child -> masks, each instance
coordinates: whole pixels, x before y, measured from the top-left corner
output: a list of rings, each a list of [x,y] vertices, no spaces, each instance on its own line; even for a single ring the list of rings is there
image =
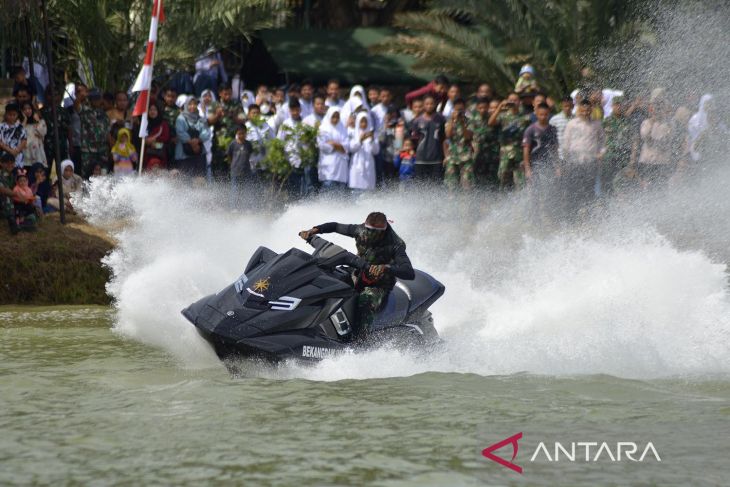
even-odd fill
[[[47,169],[40,163],[35,163],[32,167],[32,173],[34,177],[34,181],[30,186],[36,198],[36,204],[43,212],[47,212],[48,209],[47,204],[51,189],[50,181],[48,181],[48,174]]]
[[[35,197],[29,185],[28,175],[26,170],[21,168],[17,170],[16,179],[16,184],[13,190],[13,200],[16,220],[16,224],[20,229],[31,230],[35,230],[36,218]]]
[[[373,136],[373,130],[370,118],[367,112],[362,112],[357,115],[355,126],[355,130],[350,141],[349,146],[352,157],[350,167],[348,182],[348,187],[357,190],[371,190],[375,189],[376,177],[375,161],[374,156],[378,154],[380,147],[378,142]]]
[[[25,102],[21,108],[24,119],[23,126],[25,130],[27,138],[27,143],[23,152],[24,164],[30,166],[38,162],[42,163],[44,167],[47,166],[46,155],[44,149],[44,140],[47,133],[47,129],[46,122],[40,117],[40,113],[36,110],[30,102]]]
[[[75,168],[74,163],[68,159],[61,163],[61,176],[60,181],[62,185],[65,207],[67,212],[75,213],[74,209],[71,203],[71,194],[83,190],[83,180],[79,175],[75,174]],[[52,195],[48,201],[48,205],[56,209],[60,209],[60,204],[58,197],[57,186],[60,182],[56,181],[53,186],[52,191]]]
[[[4,122],[0,126],[0,156],[4,153],[10,154],[14,157],[16,166],[22,167],[24,162],[23,153],[27,144],[27,136],[25,130],[20,121],[20,107],[16,104],[12,103],[5,106]]]
[[[534,68],[528,64],[524,64],[519,73],[519,77],[515,86],[515,91],[517,94],[528,93],[534,93],[540,90],[536,80],[534,77]]]
[[[251,177],[251,172],[250,159],[253,151],[253,147],[250,141],[246,140],[247,130],[243,124],[236,128],[235,138],[229,145],[226,153],[230,166],[231,194],[231,206],[235,207],[240,198],[243,186]]]
[[[408,184],[408,182],[412,180],[414,176],[414,167],[416,160],[415,145],[412,139],[408,138],[404,140],[402,150],[394,157],[394,165],[399,175],[400,182],[402,187]]]
[[[112,148],[112,155],[114,163],[114,173],[118,176],[132,175],[135,171],[134,166],[138,159],[137,153],[135,148],[131,142],[131,132],[126,128],[122,128],[118,131],[116,144]]]

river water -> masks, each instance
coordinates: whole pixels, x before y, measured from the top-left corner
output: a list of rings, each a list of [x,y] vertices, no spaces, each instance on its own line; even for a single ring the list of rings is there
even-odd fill
[[[131,340],[111,331],[114,311],[103,308],[63,308],[7,309],[0,310],[0,432],[0,485],[226,485],[535,485],[727,485],[729,456],[730,382],[727,376],[632,380],[603,375],[540,375],[524,373],[486,376],[477,374],[430,372],[386,378],[329,380],[286,377],[294,371],[259,370],[256,377],[234,378],[221,366],[188,368],[160,349]],[[543,454],[530,463],[537,442],[607,441],[615,456],[615,441],[636,441],[640,451],[651,440],[662,462],[649,455],[640,463],[611,462],[605,452],[597,462],[548,462]],[[515,463],[524,468],[522,476],[484,458],[479,451],[517,432],[525,433]],[[509,447],[497,454],[510,460]]]

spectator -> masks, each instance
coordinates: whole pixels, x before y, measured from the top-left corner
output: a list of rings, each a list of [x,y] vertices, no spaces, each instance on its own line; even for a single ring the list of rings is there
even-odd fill
[[[437,112],[441,113],[445,120],[449,118],[452,112],[454,104],[456,100],[461,98],[461,94],[460,87],[456,84],[452,84],[449,88],[447,92],[447,98],[443,101],[437,105]]]
[[[537,121],[537,114],[536,116],[537,107],[542,104],[547,104],[547,96],[543,93],[539,92],[534,95],[532,103],[529,110],[530,114],[530,120],[531,124],[536,123]],[[550,106],[547,107],[550,109]]]
[[[403,110],[402,114],[405,122],[407,130],[410,132],[412,127],[412,122],[417,118],[423,113],[423,100],[420,98],[416,98],[411,101],[409,108]]]
[[[129,108],[129,97],[125,91],[117,91],[114,95],[114,107],[106,111],[106,114],[109,121],[111,134],[112,138],[115,139],[120,128],[126,128],[130,130],[133,129],[132,112]]]
[[[81,191],[83,187],[83,179],[77,173],[76,175],[73,161],[66,159],[61,164],[61,176],[60,181],[63,186],[64,201],[65,209],[69,212],[74,213],[75,211],[71,202],[72,196],[76,193]],[[60,209],[60,202],[58,198],[57,186],[59,182],[56,181],[52,188],[51,195],[48,200],[49,205],[57,210]]]
[[[371,190],[375,189],[376,179],[375,155],[377,155],[380,149],[378,141],[374,136],[373,128],[367,113],[361,112],[356,116],[356,128],[349,142],[349,150],[352,155],[350,166],[348,181],[348,187],[354,190]]]
[[[218,91],[219,101],[212,103],[210,110],[211,114],[208,118],[208,123],[215,128],[215,134],[219,149],[226,152],[235,137],[239,126],[245,123],[245,118],[244,109],[240,101],[232,97],[232,90],[230,86],[222,85]]]
[[[490,126],[488,122],[491,114],[498,109],[500,103],[496,100],[489,101],[487,98],[480,98],[476,104],[476,114],[469,119],[468,126],[470,130],[473,134],[472,143],[474,158],[474,167],[476,178],[478,183],[486,183],[492,185],[497,185],[497,174],[499,163],[499,126]]]
[[[537,121],[529,126],[525,132],[522,140],[524,169],[526,179],[539,185],[550,175],[554,172],[554,164],[558,159],[558,144],[557,129],[549,124],[550,110],[548,104],[542,103],[536,107],[535,113]]]
[[[110,127],[108,117],[101,107],[101,94],[99,90],[93,88],[88,95],[89,103],[81,105],[79,113],[80,127],[80,144],[82,172],[83,176],[88,179],[95,164],[98,164],[109,173],[108,155]]]
[[[36,230],[36,214],[35,197],[29,185],[27,170],[21,168],[17,170],[16,178],[16,183],[13,189],[13,193],[14,215],[16,220],[16,224],[19,229],[28,230]]]
[[[176,136],[175,128],[177,118],[180,113],[180,108],[176,103],[178,96],[177,92],[173,88],[169,87],[164,90],[163,97],[162,116],[169,129],[169,140],[166,145],[167,151],[166,161],[171,161],[175,159]],[[147,162],[145,162],[145,167],[147,167]]]
[[[23,162],[25,166],[30,166],[38,162],[42,163],[45,167],[47,164],[46,155],[44,149],[44,139],[47,133],[47,128],[45,122],[41,117],[39,112],[35,110],[32,103],[27,102],[21,107],[24,120],[23,126],[26,133],[27,143],[23,152]]]
[[[323,190],[343,190],[347,186],[349,175],[348,169],[350,145],[347,130],[340,117],[340,108],[336,105],[329,108],[319,129],[317,138],[319,151],[318,176]]]
[[[266,155],[266,147],[267,141],[274,138],[273,130],[261,115],[260,109],[258,105],[254,104],[249,107],[248,115],[246,136],[252,147],[252,152],[249,160],[251,165],[252,177],[257,180],[261,179],[263,169],[260,164],[264,159]]]
[[[70,159],[75,161],[74,168],[80,175],[81,171],[81,129],[80,112],[88,103],[87,97],[88,89],[85,84],[79,82],[72,86],[73,90],[72,95],[72,104],[69,108],[69,119],[70,123],[69,127]],[[68,86],[66,90],[68,93]]]
[[[522,143],[524,132],[530,124],[529,115],[521,115],[519,109],[519,95],[513,92],[499,104],[498,109],[491,114],[488,123],[491,127],[499,127],[500,159],[497,175],[501,189],[512,185],[518,188],[524,184],[524,172],[521,166],[523,154]]]
[[[449,189],[454,190],[460,188],[467,191],[473,189],[475,181],[474,162],[471,143],[473,138],[473,133],[468,127],[468,122],[466,116],[466,105],[463,99],[459,98],[453,101],[450,119],[445,125],[446,147],[446,152],[444,161],[445,169],[444,181]]]
[[[339,107],[343,107],[344,101],[340,99],[340,84],[339,80],[335,79],[330,79],[327,84],[326,90],[327,96],[325,103],[328,108],[334,106]]]
[[[301,128],[302,122],[300,101],[295,97],[293,97],[289,100],[288,109],[289,116],[282,124],[277,135],[279,139],[285,142],[285,152],[290,164],[293,168],[287,184],[290,196],[296,198],[301,198],[310,193],[313,189],[313,184],[309,179],[309,173],[302,168],[303,161],[302,157],[303,143],[301,135]]]
[[[603,120],[603,127],[605,138],[605,152],[601,172],[601,180],[604,185],[612,184],[617,174],[633,160],[632,156],[637,150],[637,142],[632,127],[631,123],[625,115],[624,97],[619,96],[612,99],[612,106],[611,115]]]
[[[380,93],[381,89],[376,86],[370,86],[367,91],[368,102],[370,107],[375,107],[379,103],[380,99]],[[375,121],[371,119],[371,123]]]
[[[313,111],[307,116],[303,118],[303,123],[311,127],[319,128],[322,121],[327,112],[327,107],[325,103],[325,95],[318,94],[313,97]]]
[[[148,112],[148,134],[145,140],[145,149],[143,167],[143,171],[151,171],[159,169],[166,169],[168,165],[168,158],[170,151],[170,145],[171,139],[170,132],[170,128],[167,121],[163,116],[159,108],[159,104],[156,102],[150,104]]]
[[[43,166],[41,163],[35,163],[31,168],[34,179],[31,185],[31,188],[35,196],[40,203],[40,207],[45,214],[49,211],[48,200],[51,190],[51,186],[48,177],[48,168]]]
[[[185,109],[178,117],[176,121],[176,127],[177,141],[175,153],[176,167],[183,173],[192,177],[203,177],[206,173],[206,150],[203,144],[211,139],[211,134],[207,124],[200,115],[198,107],[198,100],[191,96],[186,100]]]
[[[394,166],[394,159],[401,147],[403,136],[402,132],[399,141],[397,135],[397,129],[399,121],[399,110],[394,106],[390,106],[387,110],[381,126],[376,131],[376,137],[380,146],[380,150],[376,158],[376,173],[377,181],[387,183],[391,181],[396,176],[396,172]]]
[[[370,108],[367,101],[364,89],[361,85],[356,85],[351,88],[349,99],[344,104],[340,113],[341,121],[347,125],[349,125],[351,115],[353,119],[352,122],[354,122],[354,112],[361,106],[365,111],[370,112]]]
[[[30,90],[23,86],[19,86],[14,92],[14,97],[17,105],[22,106],[23,104],[28,102],[33,103],[33,97]]]
[[[600,122],[591,119],[591,103],[584,99],[579,104],[577,116],[568,123],[565,130],[563,153],[566,161],[557,169],[563,182],[566,212],[581,207],[595,196],[595,188],[598,175],[599,165],[604,152],[604,133]]]
[[[58,122],[58,135],[60,154],[62,160],[68,158],[68,140],[70,120],[69,115],[69,111],[60,107],[62,96],[60,93],[56,93],[53,101],[44,105],[40,112],[47,128],[46,135],[44,139],[44,148],[47,164],[55,160],[54,122],[51,105],[55,103]],[[51,101],[51,94],[49,88],[46,93],[46,99]]]
[[[665,91],[661,88],[657,88],[652,93],[650,99],[650,116],[640,125],[641,148],[638,161],[638,169],[639,175],[643,182],[650,184],[661,184],[666,183],[676,170],[676,166],[672,156],[673,143],[672,136],[673,132],[670,117],[670,108],[667,102]]]
[[[21,121],[20,107],[16,104],[12,103],[5,106],[4,122],[0,126],[0,155],[9,154],[15,159],[16,166],[22,167],[24,163],[24,157],[23,152],[27,145],[27,135]]]
[[[205,151],[204,155],[206,179],[210,182],[212,181],[213,161],[213,153],[214,141],[216,138],[215,125],[217,118],[215,111],[216,109],[216,97],[213,91],[209,89],[205,89],[201,94],[201,98],[197,108],[202,121],[209,127],[210,139],[202,141]]]
[[[14,81],[13,86],[12,95],[19,104],[28,101],[33,102],[33,98],[38,98],[39,102],[44,102],[43,91],[43,86],[40,82],[37,77],[33,77],[33,83],[30,81],[24,68],[20,66],[13,68],[12,75]],[[25,92],[21,94],[22,100],[18,100],[19,92]]]
[[[516,83],[514,92],[520,95],[524,93],[534,93],[540,90],[537,80],[535,78],[535,72],[533,67],[528,64],[524,64],[519,73],[519,77]]]
[[[116,176],[128,176],[135,174],[135,166],[138,161],[138,154],[131,140],[131,133],[129,129],[121,127],[117,133],[117,137],[115,145],[111,149],[112,158],[114,163],[113,171]]]
[[[0,209],[2,212],[2,217],[7,220],[11,234],[15,235],[19,231],[15,217],[15,212],[13,200],[14,195],[13,190],[15,186],[15,179],[13,175],[13,171],[15,164],[15,156],[10,152],[0,152]]]
[[[566,96],[561,101],[561,111],[556,115],[552,116],[549,123],[556,128],[557,132],[559,145],[558,150],[559,156],[561,160],[564,159],[563,149],[565,128],[570,120],[573,118],[573,100],[570,96]]]
[[[476,94],[470,99],[470,102],[467,108],[467,118],[471,119],[479,116],[478,110],[477,106],[480,100],[486,100],[488,104],[494,97],[493,91],[490,85],[486,83],[479,84]]]
[[[393,100],[392,92],[387,88],[380,89],[379,97],[379,101],[372,109],[373,119],[376,131],[383,126],[388,109],[391,107]]]
[[[438,75],[433,80],[423,87],[406,94],[405,98],[406,104],[410,104],[413,99],[420,98],[424,98],[428,95],[434,98],[435,106],[447,100],[447,91],[449,84],[448,78],[443,75]]]
[[[436,112],[436,99],[429,94],[424,100],[424,112],[412,123],[413,131],[418,140],[416,151],[415,180],[435,183],[443,181],[441,173],[444,156],[443,152],[444,132],[444,119],[442,115]]]
[[[235,208],[240,204],[241,198],[244,192],[244,188],[251,180],[251,165],[250,158],[253,150],[252,145],[247,139],[247,131],[244,125],[237,126],[235,137],[227,149],[226,154],[230,167],[231,201],[231,206]]]
[[[398,173],[401,186],[404,189],[415,176],[416,153],[414,143],[412,139],[406,138],[403,143],[403,148],[396,156],[394,159],[394,167]]]
[[[707,117],[707,105],[713,98],[711,94],[703,94],[700,100],[698,111],[691,116],[688,125],[689,145],[690,155],[693,161],[697,162],[700,158],[700,154],[696,150],[696,142],[701,133],[706,129],[708,124]]]
[[[220,54],[215,48],[211,47],[195,61],[195,74],[193,80],[196,95],[202,97],[203,90],[215,90],[218,86],[228,83],[228,77]]]
[[[313,100],[314,94],[314,88],[312,80],[306,79],[302,81],[301,87],[298,94],[301,108],[301,115],[302,119],[305,119],[314,112]],[[324,111],[323,116],[326,111]]]

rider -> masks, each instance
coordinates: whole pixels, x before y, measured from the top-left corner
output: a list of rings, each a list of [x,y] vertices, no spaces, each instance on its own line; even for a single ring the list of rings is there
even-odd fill
[[[374,212],[369,214],[364,224],[344,224],[332,222],[319,225],[299,233],[300,238],[308,240],[316,234],[334,232],[355,238],[358,256],[363,260],[363,264],[357,276],[356,288],[359,292],[358,301],[358,334],[365,337],[369,331],[376,313],[383,307],[390,292],[393,288],[397,278],[411,280],[415,278],[415,274],[406,252],[406,246],[402,239],[394,232],[385,215],[379,212]]]

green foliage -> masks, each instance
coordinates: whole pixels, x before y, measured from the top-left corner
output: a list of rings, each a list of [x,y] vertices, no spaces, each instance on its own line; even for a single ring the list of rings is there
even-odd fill
[[[56,50],[56,64],[74,77],[81,74],[98,86],[111,89],[127,87],[134,80],[144,56],[149,30],[152,0],[48,0],[49,22]],[[288,15],[286,4],[277,0],[168,0],[164,5],[167,21],[160,25],[156,55],[156,72],[160,73],[164,67],[174,69],[190,67],[196,56],[209,47],[224,48],[241,36],[248,38],[258,29],[272,27],[277,20]],[[18,23],[18,16],[0,15],[0,32],[13,32],[4,41],[24,53],[24,40],[10,28]],[[33,38],[42,39],[40,10],[33,7],[27,11],[32,21]]]
[[[280,130],[284,132],[284,139],[275,138],[265,141],[266,155],[261,164],[263,169],[269,173],[272,178],[272,192],[281,194],[288,178],[295,169],[291,164],[287,150],[297,150],[301,161],[300,169],[316,166],[319,155],[317,144],[317,128],[301,123],[295,127],[283,125]]]
[[[406,31],[376,46],[377,51],[411,55],[417,59],[412,69],[434,72],[443,72],[469,82],[489,82],[503,93],[513,88],[519,66],[527,61],[535,66],[541,86],[554,94],[561,94],[576,85],[582,65],[591,64],[597,51],[610,43],[629,43],[650,40],[647,23],[636,19],[635,3],[622,0],[432,0],[425,12],[398,14],[393,23]]]

